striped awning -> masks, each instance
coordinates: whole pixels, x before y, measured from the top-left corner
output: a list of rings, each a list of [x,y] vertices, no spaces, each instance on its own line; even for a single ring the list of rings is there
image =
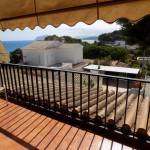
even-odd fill
[[[83,22],[87,24],[91,24],[97,20],[101,19],[109,23],[115,22],[118,18],[127,18],[130,20],[135,22],[138,21],[150,13],[150,0],[0,0],[0,30],[4,30],[8,29],[13,30],[17,28],[23,29],[26,27],[33,29],[37,26],[44,28],[48,25],[53,25],[51,26],[57,27],[64,23],[70,26],[72,26],[79,22]]]

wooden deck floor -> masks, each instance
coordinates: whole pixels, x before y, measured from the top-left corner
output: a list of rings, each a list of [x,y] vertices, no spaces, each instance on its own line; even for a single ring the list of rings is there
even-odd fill
[[[40,114],[9,102],[8,101],[8,106],[5,100],[0,99],[0,148],[1,150],[6,149],[16,150],[16,149],[20,150],[29,149],[43,149],[52,150],[54,149],[63,150],[67,149],[72,150],[70,149],[74,150],[78,149],[83,150],[91,149],[89,150],[99,150],[97,149],[106,150],[112,149],[115,150],[131,150],[132,148],[126,146],[113,141],[107,139],[100,136],[73,126],[71,126],[65,123],[53,119]]]

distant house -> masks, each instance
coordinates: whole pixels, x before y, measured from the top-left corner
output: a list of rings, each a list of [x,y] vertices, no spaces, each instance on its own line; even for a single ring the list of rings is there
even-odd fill
[[[23,62],[26,64],[36,66],[50,66],[59,63],[64,63],[68,62],[74,64],[80,63],[83,59],[83,47],[81,44],[75,43],[72,44],[64,43],[57,41],[36,41],[31,44],[22,48],[21,48],[23,52]]]
[[[125,48],[126,46],[126,42],[121,40],[117,40],[119,41],[115,41],[114,46],[117,46]]]
[[[137,57],[137,62],[141,64],[148,65],[146,64],[150,64],[150,57],[143,57],[145,58],[141,57]]]
[[[106,41],[101,44],[109,46],[115,47],[113,46],[117,47],[115,46],[119,47],[126,48],[130,50],[134,50],[139,49],[140,46],[137,44],[131,45],[127,45],[125,41],[123,40],[117,40],[113,42],[111,41]]]
[[[141,47],[137,44],[133,45],[129,45],[125,46],[128,48],[126,49],[135,50],[140,48]]]
[[[6,49],[4,47],[1,41],[0,42],[0,63],[5,62],[7,63],[10,62],[10,58],[8,53]]]

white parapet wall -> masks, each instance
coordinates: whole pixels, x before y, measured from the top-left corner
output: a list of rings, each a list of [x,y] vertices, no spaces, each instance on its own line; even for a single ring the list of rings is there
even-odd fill
[[[58,68],[69,70],[67,69],[71,70],[72,68],[72,63],[62,63],[62,66]]]

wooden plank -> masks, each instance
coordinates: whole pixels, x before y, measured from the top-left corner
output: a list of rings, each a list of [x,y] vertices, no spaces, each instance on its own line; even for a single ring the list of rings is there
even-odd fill
[[[89,149],[94,137],[94,134],[89,132],[86,132],[85,136],[79,148],[79,150],[84,150],[82,149],[87,150]]]
[[[53,128],[52,129],[47,135],[44,139],[43,137],[43,140],[38,144],[37,148],[40,149],[45,149],[48,145],[55,137],[60,131],[65,124],[61,122],[59,122],[55,125],[57,126],[53,126],[55,127]]]
[[[52,119],[47,117],[44,121],[43,121],[30,133],[25,137],[24,138],[23,140],[28,143],[29,143],[35,138],[36,138],[37,135],[49,124],[52,120]]]
[[[32,141],[31,140],[30,144],[36,147],[41,143],[41,142],[47,135],[51,130],[52,128],[53,130],[53,127],[59,122],[55,120],[53,120],[46,126],[45,127]]]
[[[135,150],[130,147],[123,145],[122,146],[122,150]]]
[[[99,150],[102,142],[103,137],[96,135],[94,135],[94,138],[91,145],[90,150]]]
[[[62,150],[67,149],[74,138],[79,129],[75,127],[71,127],[71,128],[65,137],[60,144],[57,149],[60,150]]]
[[[4,115],[0,117],[0,121],[1,125],[0,126],[4,125],[3,124],[2,122],[5,120],[7,120],[7,118],[8,118],[14,114],[22,109],[23,108],[17,107],[16,108],[11,110],[10,112],[2,114]]]
[[[35,115],[35,112],[30,112],[27,116],[21,119],[15,124],[6,130],[11,133],[14,131],[18,128],[20,127],[18,126],[21,126],[23,124],[33,116]]]
[[[118,143],[113,141],[112,146],[112,150],[122,150],[122,144]]]
[[[7,107],[5,107],[0,110],[0,117],[4,116],[4,115],[9,113],[13,110],[17,108],[19,108],[15,105],[11,105],[6,108]]]
[[[16,118],[20,118],[18,117],[20,116],[26,112],[27,112],[27,110],[26,109],[22,109],[18,111],[17,112],[10,116],[6,119],[1,122],[0,121],[0,125],[3,129],[7,129],[9,125],[10,127],[12,123],[15,122]],[[30,111],[28,111],[28,112],[29,112]]]
[[[13,135],[18,136],[20,133],[21,135],[22,130],[23,132],[24,130],[25,129],[31,125],[33,122],[34,124],[34,120],[35,122],[38,118],[39,120],[40,114],[35,113],[37,114],[34,115],[24,123],[20,126],[14,131],[12,133]]]
[[[105,138],[104,138],[102,143],[101,144],[101,150],[110,150],[111,149],[112,141]]]
[[[77,148],[81,145],[80,144],[82,141],[86,133],[86,131],[79,129],[72,142],[71,142],[69,147],[67,148],[70,150],[74,150],[79,149]]]
[[[47,147],[46,149],[48,150],[51,149],[56,149],[59,145],[68,132],[70,130],[71,126],[67,124],[65,124],[63,128],[61,130],[57,135],[51,142]]]
[[[11,119],[8,123],[3,126],[1,127],[6,130],[18,122],[23,118],[27,116],[25,115],[27,115],[32,111],[27,110],[26,111],[22,113],[15,118],[9,118]]]
[[[0,134],[0,149],[3,150],[27,150],[27,148],[26,148],[20,144],[16,142],[10,138],[5,135],[1,133]]]
[[[22,139],[30,133],[33,131],[31,130],[33,130],[47,117],[43,116],[41,116],[37,119],[35,120],[37,121],[35,121],[22,132],[17,136],[18,138]]]

